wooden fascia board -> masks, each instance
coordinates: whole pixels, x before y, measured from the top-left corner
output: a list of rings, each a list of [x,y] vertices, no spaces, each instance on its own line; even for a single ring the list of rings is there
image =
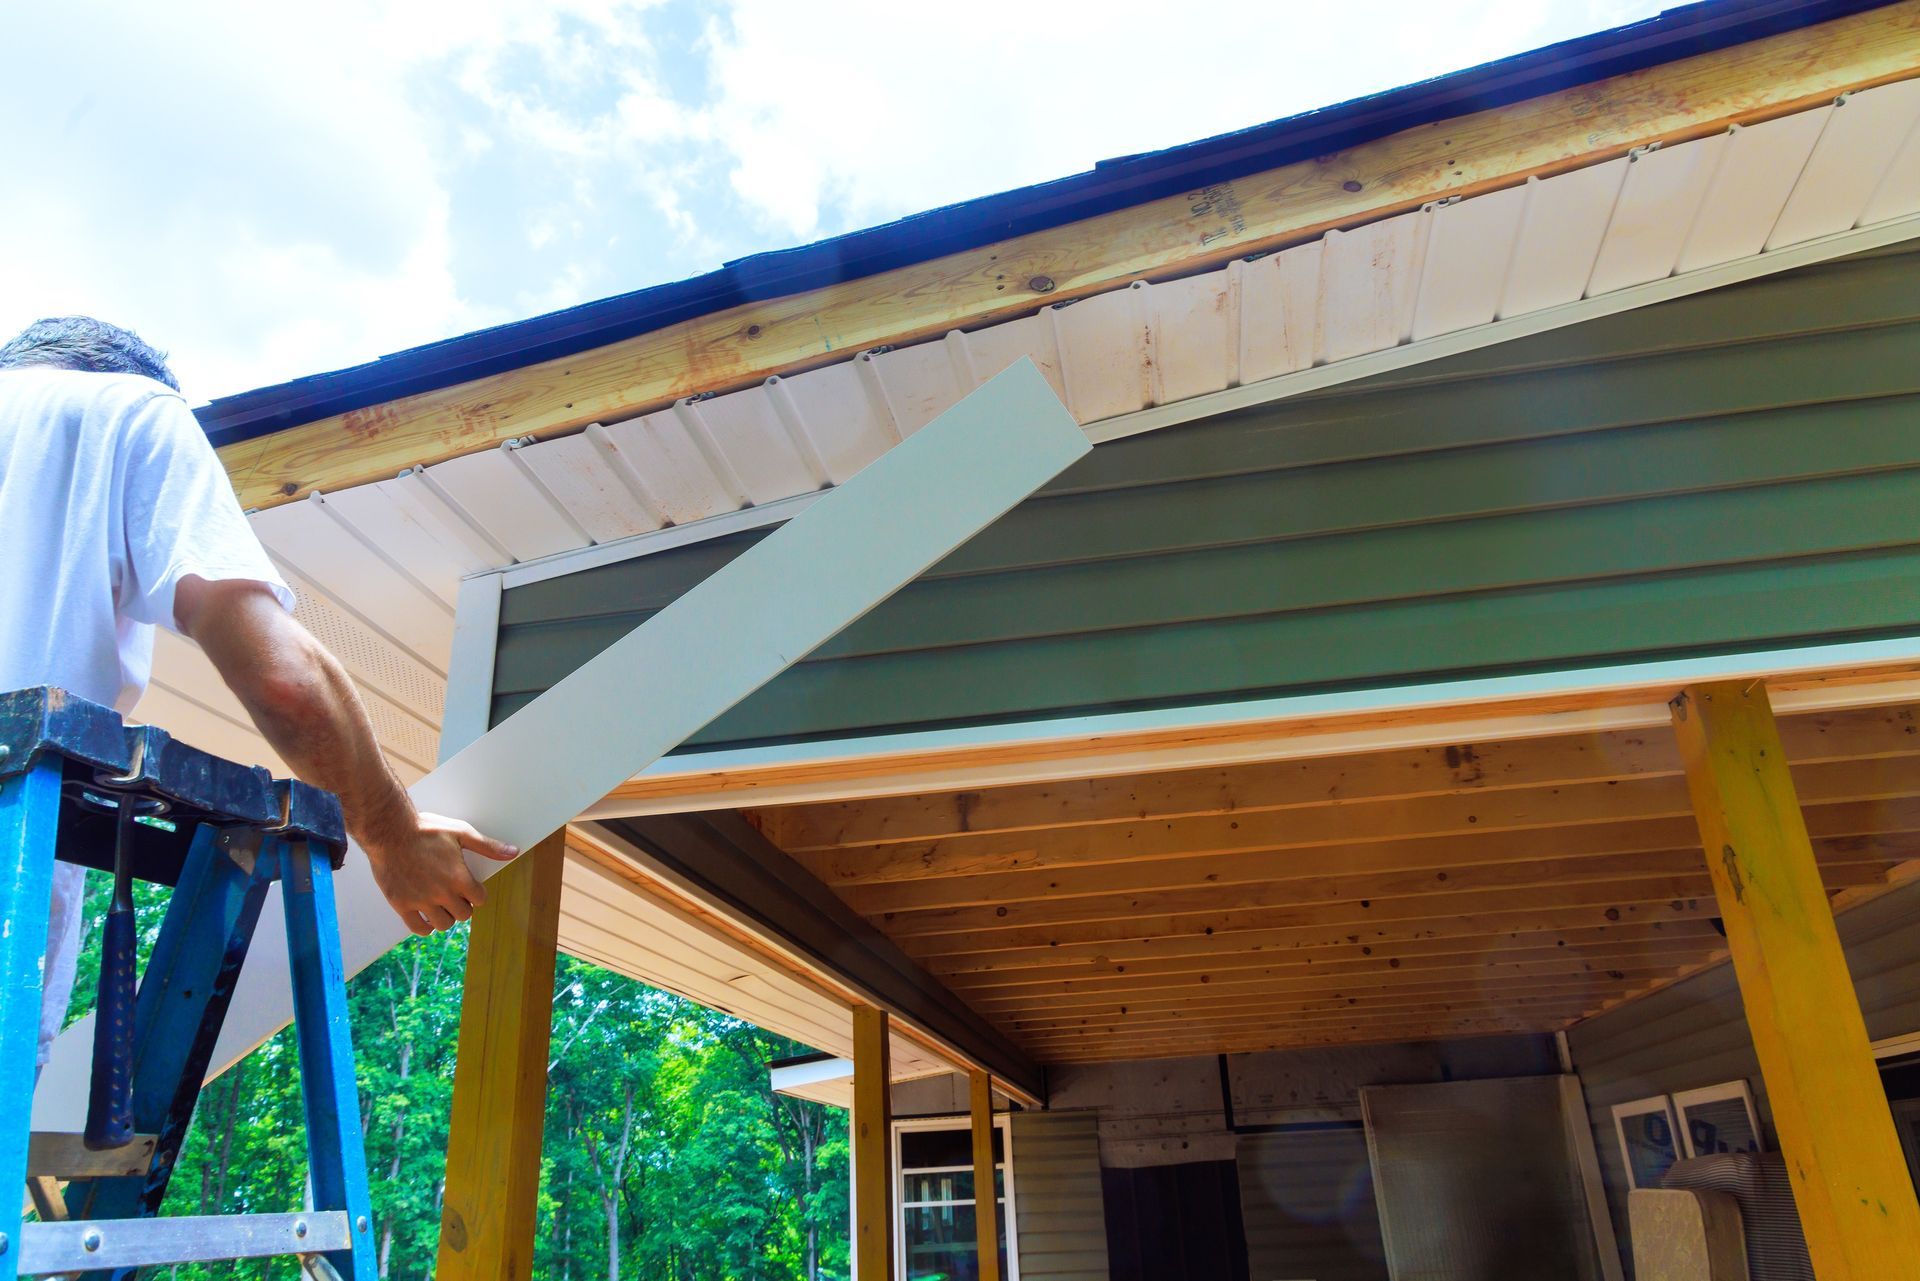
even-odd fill
[[[1034,1099],[1044,1095],[1040,1067],[867,921],[735,813],[709,815],[667,815],[606,822],[601,827],[645,856],[654,871],[693,896],[721,905],[735,919],[744,920],[874,1004],[918,1028],[1019,1095]]]
[[[1052,737],[768,763],[635,776],[582,816],[602,820],[647,814],[848,800],[1089,778],[1504,738],[1530,738],[1590,730],[1657,727],[1678,681],[1662,671],[1637,681],[1517,697],[1466,697],[1334,713],[1202,723],[1129,731],[1108,730]],[[1763,665],[1741,674],[1766,681],[1784,713],[1910,702],[1920,669],[1909,657],[1880,662],[1848,662],[1768,672]]]
[[[1920,0],[1894,5],[1406,132],[1238,180],[826,288],[717,312],[587,352],[338,415],[225,447],[220,452],[244,506],[267,507],[314,491],[347,487],[522,436],[548,437],[654,410],[684,395],[735,389],[767,377],[817,367],[869,347],[917,340],[1028,313],[1041,304],[1088,296],[1132,280],[1176,277],[1400,212],[1444,196],[1475,194],[1610,159],[1653,141],[1678,142],[1816,106],[1840,94],[1920,75]]]

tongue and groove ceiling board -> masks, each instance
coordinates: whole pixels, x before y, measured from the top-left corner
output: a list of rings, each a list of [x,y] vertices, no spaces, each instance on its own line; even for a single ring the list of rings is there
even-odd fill
[[[1151,1057],[1507,1031],[1548,1032],[1715,959],[1724,947],[1677,751],[1668,733],[1629,731],[1428,748],[1122,778],[748,811],[761,832],[1041,1062]],[[1898,705],[1782,718],[1782,732],[1828,888],[1860,898],[1906,876],[1920,853],[1920,707]]]

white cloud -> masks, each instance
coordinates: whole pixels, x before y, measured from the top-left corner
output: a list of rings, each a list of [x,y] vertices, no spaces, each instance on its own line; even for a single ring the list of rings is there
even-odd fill
[[[472,290],[456,277],[447,166],[489,151],[490,131],[437,115],[421,81],[458,58],[482,66],[523,50],[556,79],[570,58],[635,48],[632,19],[644,5],[592,0],[545,6],[462,2],[298,7],[206,3],[123,7],[111,23],[77,20],[70,9],[48,5],[9,14],[8,51],[0,54],[0,114],[43,123],[11,134],[0,214],[0,332],[42,315],[85,311],[129,324],[172,353],[188,396],[209,397],[358,361],[513,317],[472,301]]]
[[[712,26],[714,100],[709,109],[712,133],[732,155],[732,182],[741,199],[798,238],[1081,171],[1103,158],[1176,145],[1395,86],[1655,12],[1659,0],[1500,0],[1475,6],[1368,0],[1322,5],[1219,1],[1189,11],[1151,0],[973,0],[963,5],[903,5],[890,0],[849,0],[832,8],[777,0],[735,0]]]
[[[1310,6],[1222,0],[1188,14],[1145,0],[984,0],[934,6],[886,0],[718,0],[703,10],[684,0],[354,0],[304,7],[181,0],[162,6],[12,8],[0,52],[0,116],[35,125],[12,131],[0,177],[0,333],[41,315],[84,310],[129,324],[171,351],[190,396],[209,397],[370,359],[385,352],[713,267],[718,260],[1074,172],[1103,157],[1179,144],[1646,15],[1658,0],[1494,0],[1465,12],[1400,0]]]

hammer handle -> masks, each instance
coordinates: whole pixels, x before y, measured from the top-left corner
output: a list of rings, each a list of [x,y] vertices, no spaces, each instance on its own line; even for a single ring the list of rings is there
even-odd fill
[[[117,820],[113,896],[104,925],[88,1115],[83,1133],[83,1143],[89,1150],[109,1150],[125,1146],[135,1137],[132,1092],[137,958],[137,930],[131,890],[131,840],[134,799],[123,796]]]

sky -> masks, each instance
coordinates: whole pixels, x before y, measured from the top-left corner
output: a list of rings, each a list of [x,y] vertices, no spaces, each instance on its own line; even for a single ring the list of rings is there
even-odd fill
[[[1345,0],[1337,5],[1286,0],[947,0],[943,3],[861,0],[333,0],[315,5],[73,0],[0,8],[0,336],[42,315],[90,313],[132,328],[166,351],[193,402],[368,360],[383,353],[710,270],[731,259],[850,231],[925,209],[1084,170],[1103,158],[1178,145],[1650,16],[1663,6],[1643,0]]]

